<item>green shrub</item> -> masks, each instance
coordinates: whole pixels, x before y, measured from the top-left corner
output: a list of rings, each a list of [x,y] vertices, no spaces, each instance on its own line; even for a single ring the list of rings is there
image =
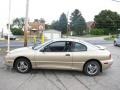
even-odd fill
[[[114,35],[112,35],[111,38],[116,38],[116,36]]]
[[[90,34],[95,35],[104,35],[104,30],[102,29],[92,29],[90,32]]]
[[[11,31],[13,35],[23,35],[24,33],[22,29],[15,28],[11,28]]]
[[[104,30],[104,34],[107,35],[109,35],[111,31],[108,29],[102,29]]]

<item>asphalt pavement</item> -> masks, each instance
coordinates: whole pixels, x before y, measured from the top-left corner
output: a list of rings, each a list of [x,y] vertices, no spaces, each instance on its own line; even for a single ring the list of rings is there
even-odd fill
[[[10,40],[10,47],[12,48],[16,48],[23,47],[24,46],[24,42],[22,41]],[[7,47],[8,43],[6,39],[5,41],[0,41],[0,48],[4,48]],[[32,41],[31,44],[29,41],[28,46],[32,46],[33,45]]]

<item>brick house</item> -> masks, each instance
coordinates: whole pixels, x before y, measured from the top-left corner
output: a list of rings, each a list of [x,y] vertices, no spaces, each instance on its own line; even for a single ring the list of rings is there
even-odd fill
[[[95,29],[95,22],[93,21],[89,21],[91,22],[87,22],[87,28],[90,33],[90,29],[91,31],[94,27]]]
[[[41,23],[36,21],[32,22],[28,22],[29,27],[28,25],[29,29],[28,30],[29,35],[40,35],[43,31],[44,29],[45,31],[45,23]]]

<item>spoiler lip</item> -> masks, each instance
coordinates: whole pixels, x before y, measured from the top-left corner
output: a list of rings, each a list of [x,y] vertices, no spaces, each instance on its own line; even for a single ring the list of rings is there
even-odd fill
[[[99,45],[94,45],[100,50],[105,50],[106,48],[106,47]]]

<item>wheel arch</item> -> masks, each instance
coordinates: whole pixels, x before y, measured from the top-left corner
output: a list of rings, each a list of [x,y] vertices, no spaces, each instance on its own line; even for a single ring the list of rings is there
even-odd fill
[[[15,66],[15,64],[18,59],[23,58],[30,62],[31,68],[32,66],[31,62],[27,57],[23,56],[18,56],[20,57],[15,58],[13,65],[14,68]]]
[[[95,61],[99,63],[100,67],[100,72],[102,72],[102,66],[101,62],[97,59],[90,59],[86,61],[83,67],[83,71],[84,69],[86,64],[91,61]]]

